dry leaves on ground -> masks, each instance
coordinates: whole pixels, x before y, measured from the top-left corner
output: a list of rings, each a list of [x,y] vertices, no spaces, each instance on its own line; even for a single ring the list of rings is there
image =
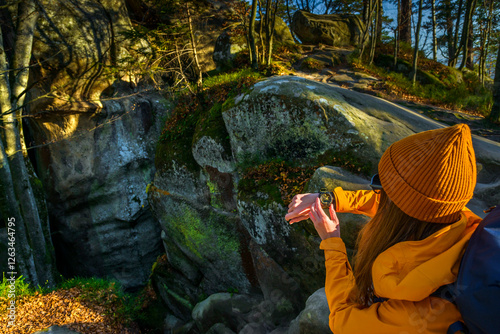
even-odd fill
[[[124,327],[115,313],[116,309],[116,305],[110,304],[109,298],[113,298],[117,296],[104,296],[101,303],[99,300],[91,303],[81,300],[82,291],[75,287],[70,289],[54,291],[43,295],[37,292],[33,295],[24,296],[16,301],[16,318],[14,327],[7,327],[8,323],[7,312],[7,300],[0,300],[0,333],[25,334],[31,334],[35,332],[55,325],[63,326],[83,334],[130,334],[138,332]]]

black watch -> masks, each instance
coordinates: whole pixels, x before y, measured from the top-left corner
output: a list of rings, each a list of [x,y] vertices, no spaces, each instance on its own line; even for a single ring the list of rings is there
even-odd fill
[[[328,191],[326,188],[321,188],[320,190],[319,197],[323,208],[329,207],[334,201],[335,198],[333,193]]]

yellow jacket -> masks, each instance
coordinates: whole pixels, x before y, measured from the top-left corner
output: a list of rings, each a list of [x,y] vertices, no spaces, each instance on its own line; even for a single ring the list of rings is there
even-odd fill
[[[455,305],[443,299],[429,296],[441,286],[455,281],[463,252],[470,237],[481,219],[469,210],[465,208],[459,221],[447,226],[423,240],[402,242],[391,247],[378,256],[373,265],[372,272],[374,291],[378,297],[386,298],[386,301],[374,303],[365,309],[358,305],[348,301],[348,295],[355,283],[351,268],[346,255],[345,245],[340,238],[331,238],[323,240],[320,246],[325,252],[326,278],[325,289],[330,311],[330,327],[334,334],[366,333],[401,334],[446,333],[449,325],[462,318]],[[379,196],[372,191],[344,191],[339,187],[334,190],[336,198],[336,211],[364,214],[372,217],[377,210]]]

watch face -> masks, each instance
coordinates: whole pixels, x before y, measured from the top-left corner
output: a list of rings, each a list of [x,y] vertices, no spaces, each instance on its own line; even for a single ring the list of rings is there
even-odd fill
[[[323,205],[330,205],[332,201],[332,197],[330,193],[328,192],[322,192],[320,195],[320,200]]]

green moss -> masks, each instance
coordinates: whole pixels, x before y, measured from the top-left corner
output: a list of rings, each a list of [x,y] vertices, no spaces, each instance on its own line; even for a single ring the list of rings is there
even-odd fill
[[[215,208],[220,209],[224,209],[224,206],[221,200],[220,196],[220,192],[216,183],[214,183],[209,180],[208,179],[207,184],[207,185],[209,189],[211,201],[210,199],[210,205]]]
[[[170,218],[169,226],[174,234],[176,239],[182,242],[190,251],[201,259],[208,259],[212,260],[219,259],[227,261],[233,261],[238,254],[239,246],[239,241],[233,228],[234,224],[228,224],[225,218],[211,211],[202,219],[197,212],[185,206],[180,215]]]
[[[178,161],[178,165],[185,166],[190,172],[196,173],[200,170],[200,166],[196,162],[192,154],[192,150],[191,148],[193,131],[187,130],[185,136],[171,140],[161,140],[157,143],[155,157],[155,166],[157,170],[162,171],[172,168],[174,161]]]
[[[222,115],[223,105],[220,103],[215,103],[209,111],[201,116],[198,120],[193,138],[193,145],[204,136],[209,137],[213,139],[218,143],[222,145],[227,156],[231,156],[231,147],[228,133],[223,120]]]
[[[256,72],[249,68],[227,73],[219,73],[219,74],[206,79],[203,83],[203,88],[208,89],[212,88],[218,85],[229,83],[234,83],[241,80],[245,78],[252,78],[258,80],[263,78],[260,73]]]

